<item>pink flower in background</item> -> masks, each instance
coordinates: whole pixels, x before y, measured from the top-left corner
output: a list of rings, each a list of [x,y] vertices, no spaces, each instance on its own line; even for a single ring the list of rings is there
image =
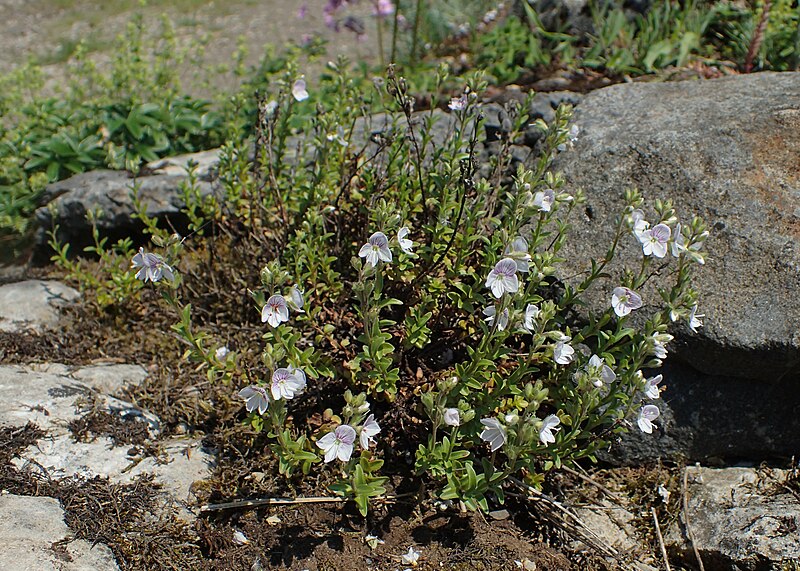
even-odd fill
[[[394,14],[395,8],[394,3],[390,0],[373,0],[373,16],[381,18]]]
[[[308,7],[307,3],[304,2],[299,8],[297,12],[297,18],[300,19],[304,19],[307,15],[308,11]]]
[[[326,26],[337,31],[338,31],[338,26],[334,16],[339,9],[348,5],[347,0],[329,0],[323,9],[323,19]]]

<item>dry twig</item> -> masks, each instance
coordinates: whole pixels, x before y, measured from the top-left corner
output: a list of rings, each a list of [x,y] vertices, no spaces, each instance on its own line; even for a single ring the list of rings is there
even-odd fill
[[[685,466],[683,477],[683,487],[682,492],[684,521],[687,537],[691,545],[699,567],[700,571],[705,571],[704,566],[699,551],[696,546],[694,535],[691,528],[688,512],[688,470]]]
[[[666,567],[666,571],[671,571],[667,553],[663,538],[657,516],[656,509],[651,507],[651,511],[655,528],[656,533],[663,559]]]
[[[618,495],[608,488],[587,475],[562,465],[562,470],[578,478],[587,483],[596,487],[615,503],[620,506],[624,506],[623,502]]]
[[[744,65],[744,73],[751,73],[753,66],[753,62],[761,46],[768,22],[770,12],[772,3],[772,0],[765,0],[759,22],[749,45]]]
[[[554,524],[568,533],[578,535],[579,539],[595,550],[618,561],[623,569],[634,569],[616,549],[607,543],[600,537],[584,522],[580,518],[559,502],[531,486],[514,477],[509,477],[510,481],[528,494],[527,498],[541,502],[554,509],[549,511],[543,511],[542,515]]]
[[[347,498],[318,496],[310,497],[288,498],[268,498],[249,500],[236,500],[229,502],[205,505],[200,508],[200,512],[222,511],[220,510],[249,508],[272,505],[272,506],[287,505],[312,504],[333,503],[344,503],[352,500]],[[384,503],[393,503],[399,498],[412,495],[413,494],[403,494],[399,495],[389,496],[378,498],[374,498],[372,501]]]

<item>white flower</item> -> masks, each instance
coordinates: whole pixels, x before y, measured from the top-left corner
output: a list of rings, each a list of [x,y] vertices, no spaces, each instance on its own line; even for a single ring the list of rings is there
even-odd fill
[[[340,125],[336,127],[336,131],[326,134],[326,139],[329,141],[338,143],[341,147],[347,147],[348,143],[346,139],[346,134],[344,128]]]
[[[361,248],[359,252],[359,257],[365,258],[367,263],[373,267],[377,266],[379,261],[392,262],[392,254],[389,248],[389,241],[385,234],[381,232],[374,232],[367,241]]]
[[[558,151],[563,152],[569,148],[572,148],[577,141],[580,133],[580,129],[577,125],[573,124],[569,130],[566,142],[558,145],[557,148]]]
[[[305,80],[301,78],[294,82],[292,89],[292,95],[296,101],[300,102],[309,98],[309,94],[306,88],[306,84]]]
[[[377,422],[374,419],[374,415],[370,414],[365,421],[361,428],[359,437],[362,449],[367,450],[371,442],[374,442],[374,436],[380,433],[381,429]]]
[[[539,431],[539,438],[543,445],[548,445],[548,443],[555,443],[555,436],[553,432],[558,430],[560,423],[559,417],[551,414],[542,421],[542,425]]]
[[[221,346],[215,350],[215,358],[219,361],[224,361],[227,356],[229,352],[228,348],[225,346]]]
[[[400,246],[401,250],[408,254],[412,254],[413,242],[412,240],[406,238],[410,231],[409,228],[404,226],[398,230],[397,239]]]
[[[660,396],[660,391],[658,385],[663,379],[662,375],[660,374],[654,377],[649,378],[645,381],[644,392],[647,397],[651,399],[658,399]]]
[[[272,295],[267,301],[262,309],[262,322],[266,322],[273,327],[277,327],[280,323],[288,321],[289,317],[288,306],[286,299],[281,295]]]
[[[533,199],[533,206],[542,212],[550,212],[551,208],[555,201],[555,194],[553,190],[548,188],[543,191],[536,192]]]
[[[685,244],[685,239],[681,231],[681,225],[679,222],[676,226],[670,246],[671,253],[674,257],[678,258],[684,252],[688,250]]]
[[[455,427],[460,425],[460,411],[456,408],[449,408],[445,410],[443,418],[446,425]]]
[[[535,322],[538,317],[540,313],[540,309],[536,305],[532,304],[528,304],[526,307],[523,327],[530,332],[533,332],[536,326]]]
[[[497,328],[498,331],[504,331],[508,325],[509,321],[509,313],[508,308],[505,308],[498,319]],[[490,325],[492,325],[496,316],[496,309],[494,306],[490,306],[483,309],[483,314],[488,317],[484,320]]]
[[[505,257],[513,259],[516,263],[518,272],[525,273],[529,272],[529,263],[531,260],[531,256],[528,252],[529,246],[525,238],[519,236],[512,241],[512,243],[505,248],[504,253]]]
[[[238,545],[245,545],[250,543],[248,539],[240,530],[236,530],[233,534],[233,542]]]
[[[601,387],[605,384],[611,384],[616,378],[616,374],[605,362],[602,358],[597,355],[592,355],[588,363],[587,371],[592,382],[595,387]]]
[[[265,389],[261,387],[253,385],[245,388],[238,392],[238,396],[246,401],[246,409],[248,412],[252,412],[257,409],[262,416],[267,409],[269,404],[269,398]]]
[[[689,314],[688,321],[690,329],[695,333],[697,333],[697,328],[702,327],[703,324],[701,318],[706,315],[697,313],[697,304],[692,306]]]
[[[574,357],[574,348],[566,341],[558,341],[554,348],[554,361],[558,364],[565,365],[570,364]]]
[[[637,209],[631,213],[631,222],[634,235],[640,243],[644,243],[647,238],[646,232],[647,232],[650,226],[648,222],[644,218],[643,210]]]
[[[303,291],[295,284],[290,290],[288,299],[286,300],[291,309],[297,312],[301,313],[305,313],[304,308],[304,300]]]
[[[626,287],[616,287],[612,293],[612,306],[617,316],[622,317],[628,315],[631,311],[642,307],[642,300],[641,296],[632,290]]]
[[[494,452],[505,444],[507,437],[505,429],[496,418],[485,418],[480,421],[484,428],[479,437],[490,444],[491,451]]]
[[[276,100],[271,100],[265,105],[264,110],[265,117],[268,119],[272,118],[277,110],[279,105]]]
[[[504,258],[495,264],[487,277],[485,285],[491,289],[494,296],[499,299],[506,292],[513,293],[518,291],[519,287],[519,281],[516,275],[517,267],[515,260],[508,258]]]
[[[671,494],[669,490],[665,488],[663,484],[660,484],[657,489],[657,492],[661,498],[663,502],[663,503],[667,504],[669,502],[670,496]]]
[[[666,346],[667,343],[673,340],[673,336],[669,334],[656,332],[652,334],[651,338],[652,344],[652,354],[658,359],[666,359],[668,352]]]
[[[317,441],[316,445],[325,452],[324,461],[327,463],[337,458],[344,462],[349,460],[353,451],[353,445],[356,439],[356,431],[350,425],[340,425],[332,432],[330,432]]]
[[[668,352],[665,344],[661,342],[656,339],[653,339],[652,354],[656,359],[661,360],[666,359]]]
[[[468,98],[467,94],[464,94],[459,97],[455,97],[450,100],[448,107],[451,111],[463,111],[467,108],[468,102]]]
[[[271,393],[275,400],[285,399],[290,400],[303,391],[306,385],[306,377],[303,371],[290,366],[289,368],[279,368],[274,371],[272,377]]]
[[[414,550],[413,546],[410,546],[407,552],[401,556],[401,560],[403,564],[407,565],[411,565],[413,567],[417,566],[418,562],[420,558],[420,552]]]
[[[648,434],[652,433],[654,426],[652,421],[658,418],[660,414],[660,411],[656,405],[646,405],[641,408],[637,423],[641,431]]]
[[[174,281],[174,276],[172,268],[164,262],[163,258],[157,254],[145,252],[141,246],[139,251],[132,259],[131,269],[140,268],[135,277],[145,282],[149,280],[155,283],[163,277],[170,281]]]
[[[658,258],[664,258],[667,253],[668,244],[671,234],[670,228],[666,224],[660,223],[651,229],[642,231],[642,247],[644,255],[648,256],[652,255]]]

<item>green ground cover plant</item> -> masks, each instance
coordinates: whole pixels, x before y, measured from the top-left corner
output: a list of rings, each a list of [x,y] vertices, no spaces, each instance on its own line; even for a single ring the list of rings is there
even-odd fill
[[[90,271],[68,260],[64,246],[55,242],[55,261],[84,281],[85,290],[103,292],[97,302],[127,319],[154,311],[175,315],[171,333],[182,343],[182,358],[204,377],[210,400],[202,409],[224,417],[250,437],[254,448],[266,445],[272,454],[252,471],[281,473],[292,486],[308,478],[329,492],[354,500],[362,514],[392,491],[390,477],[401,471],[427,491],[423,499],[466,510],[486,510],[503,502],[508,491],[540,488],[548,471],[590,459],[617,434],[633,427],[650,434],[659,415],[660,375],[654,374],[667,354],[670,322],[696,330],[701,324],[690,276],[704,260],[705,227],[697,217],[680,221],[671,203],[648,203],[634,190],[623,191],[626,206],[613,221],[616,235],[602,260],[585,260],[583,274],[565,278],[559,268],[573,210],[584,202],[580,192],[568,192],[560,175],[550,169],[554,157],[569,150],[579,133],[569,125],[570,109],[562,106],[551,123],[535,121],[543,136],[539,156],[527,167],[511,168],[509,145],[531,121],[525,105],[507,104],[512,127],[499,151],[488,158],[489,172],[478,172],[482,119],[477,104],[486,85],[480,73],[469,78],[459,95],[418,114],[408,83],[393,67],[366,92],[343,60],[332,64],[319,82],[306,81],[295,60],[272,72],[258,101],[252,137],[234,136],[223,145],[217,197],[199,203],[189,187],[185,194],[194,232],[179,237],[139,212],[153,243],[136,251],[129,241],[107,251],[100,237],[95,251],[102,259]],[[642,251],[635,267],[618,264],[615,253],[626,243]],[[366,137],[364,123],[378,105],[389,125]],[[608,304],[600,313],[583,310],[585,294],[599,289]],[[658,293],[645,300],[641,291],[655,283]],[[403,468],[402,457],[413,458],[413,468]],[[226,498],[236,497],[236,489],[221,491]],[[143,295],[155,287],[161,299]],[[436,83],[448,80],[442,67]],[[142,303],[159,304],[143,312]]]
[[[189,96],[180,75],[182,66],[200,55],[200,44],[193,44],[183,48],[178,45],[171,23],[165,19],[155,37],[147,33],[143,18],[134,19],[117,42],[110,64],[101,68],[86,56],[83,46],[78,46],[70,63],[70,80],[48,94],[39,68],[32,64],[21,67],[0,82],[0,231],[25,234],[30,217],[46,184],[86,171],[101,168],[127,169],[135,172],[146,162],[165,156],[206,149],[222,144],[230,120],[225,106]]]
[[[510,16],[488,32],[476,36],[476,64],[501,83],[513,82],[524,72],[555,65],[570,68],[591,68],[613,75],[642,75],[673,67],[680,68],[695,60],[732,69],[788,71],[798,69],[798,49],[800,37],[800,13],[796,0],[744,4],[711,0],[656,0],[642,13],[633,12],[620,2],[605,0],[590,0],[587,11],[591,17],[592,29],[589,33],[575,33],[567,20],[556,18],[551,30],[545,27],[536,11],[527,3],[522,2],[523,14]],[[746,69],[747,53],[756,43],[755,66]],[[762,33],[756,33],[763,17],[765,27]]]

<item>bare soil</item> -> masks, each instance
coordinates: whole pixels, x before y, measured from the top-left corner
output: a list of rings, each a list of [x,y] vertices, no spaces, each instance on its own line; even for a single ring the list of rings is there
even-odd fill
[[[157,28],[161,14],[167,14],[176,25],[179,38],[187,39],[208,36],[206,59],[209,68],[218,64],[229,64],[241,37],[249,52],[249,63],[257,64],[267,44],[278,47],[300,40],[304,34],[315,34],[329,40],[328,58],[334,59],[341,54],[353,60],[373,62],[375,58],[374,23],[365,6],[358,11],[367,26],[367,39],[359,42],[353,33],[345,31],[337,33],[326,28],[322,19],[322,10],[326,0],[283,1],[279,0],[152,0],[143,9],[136,0],[116,0],[112,2],[98,2],[91,0],[0,0],[0,72],[6,71],[32,58],[45,64],[45,73],[55,82],[64,78],[66,60],[80,40],[86,41],[88,49],[101,56],[108,51],[115,37],[120,34],[135,13],[143,14],[148,25]],[[297,12],[303,3],[308,6],[305,18],[299,18]]]

